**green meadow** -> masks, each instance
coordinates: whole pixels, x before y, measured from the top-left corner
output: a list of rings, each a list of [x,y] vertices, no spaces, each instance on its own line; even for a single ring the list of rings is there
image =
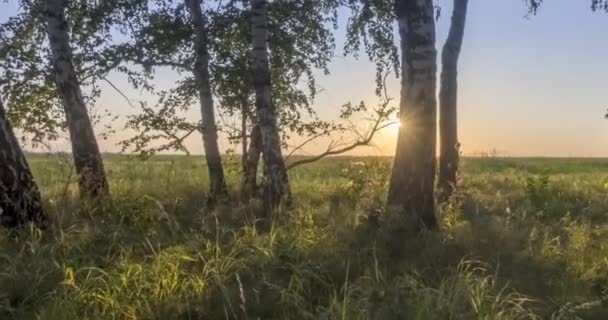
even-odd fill
[[[113,200],[102,206],[78,203],[71,158],[59,154],[30,156],[30,163],[54,225],[49,235],[28,227],[16,238],[5,230],[0,232],[0,319],[384,319],[608,319],[608,159],[464,158],[459,191],[453,201],[439,208],[442,232],[410,232],[399,216],[383,208],[392,161],[387,158],[333,158],[291,170],[293,205],[283,209],[269,234],[257,232],[253,220],[261,206],[257,201],[245,203],[236,198],[211,210],[205,208],[206,170],[202,157],[158,156],[145,161],[124,156],[107,156],[105,162]],[[238,161],[226,160],[231,195],[238,195],[240,168]]]

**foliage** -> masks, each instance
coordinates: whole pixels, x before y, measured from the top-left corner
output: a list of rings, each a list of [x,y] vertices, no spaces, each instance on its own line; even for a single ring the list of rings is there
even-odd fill
[[[591,9],[594,11],[604,11],[608,12],[608,1],[606,0],[590,0]],[[544,0],[524,0],[525,4],[529,7],[530,13],[535,14],[537,13]]]
[[[56,89],[50,61],[50,51],[48,47],[44,1],[25,1],[19,1],[19,12],[0,25],[0,39],[2,43],[0,50],[0,91],[9,107],[8,114],[14,126],[32,135],[34,142],[41,143],[47,140],[57,139],[65,126],[59,93]],[[116,42],[115,38],[126,34],[126,30],[119,24],[126,19],[134,19],[143,5],[140,0],[105,0],[101,1],[66,1],[66,13],[73,55],[73,62],[81,87],[88,89],[83,93],[87,105],[93,105],[101,93],[100,82],[105,81],[108,73],[113,70],[124,73],[135,83],[137,75],[120,65],[120,61],[109,48]]]
[[[538,176],[531,176],[526,178],[525,183],[526,190],[526,194],[530,201],[532,207],[538,210],[542,210],[547,203],[547,197],[550,196],[549,192],[549,177],[546,175],[542,175]]]
[[[349,0],[344,1],[351,11],[347,27],[347,35],[344,49],[346,54],[350,54],[358,57],[359,52],[363,49],[371,61],[376,64],[376,94],[380,95],[384,86],[383,75],[387,73],[393,68],[396,76],[400,76],[399,67],[400,63],[398,49],[395,43],[393,28],[395,18],[394,5],[392,1],[372,0],[374,1]]]
[[[316,69],[328,74],[327,66],[334,53],[334,41],[331,28],[336,22],[337,0],[299,0],[295,1],[274,1],[269,4],[269,38],[270,64],[273,87],[273,98],[278,110],[278,119],[284,145],[294,136],[307,137],[328,133],[335,126],[318,118],[311,105],[317,90],[314,75]],[[158,92],[159,99],[156,109],[143,105],[143,112],[132,116],[127,126],[138,131],[134,137],[123,142],[124,149],[135,146],[135,151],[149,154],[164,150],[183,150],[180,138],[191,133],[188,129],[198,126],[196,122],[188,122],[180,114],[189,109],[196,96],[196,91],[192,89],[193,77],[191,72],[193,61],[192,35],[190,23],[181,1],[164,0],[145,12],[140,20],[132,24],[134,42],[115,47],[126,59],[144,67],[147,72],[147,83],[151,83],[154,70],[163,67],[174,68],[182,77],[175,87]],[[249,6],[247,1],[231,0],[212,5],[208,4],[203,8],[209,35],[211,82],[215,97],[219,100],[220,130],[227,134],[231,142],[238,144],[246,133],[242,132],[242,127],[233,127],[230,122],[237,116],[249,118],[248,131],[255,123],[255,116],[251,109],[253,102],[253,85],[250,64],[251,58]],[[165,141],[160,149],[148,146],[155,140]],[[163,122],[175,124],[169,135]],[[310,12],[304,16],[298,12]]]

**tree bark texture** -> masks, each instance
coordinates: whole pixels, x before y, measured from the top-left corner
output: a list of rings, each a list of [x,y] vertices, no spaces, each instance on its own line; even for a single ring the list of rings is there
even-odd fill
[[[207,30],[203,16],[200,0],[185,0],[187,6],[190,13],[194,29],[195,39],[195,62],[194,71],[195,77],[198,87],[202,121],[202,133],[205,156],[208,168],[210,188],[210,200],[213,201],[219,197],[227,197],[227,189],[218,141],[218,137],[213,100],[210,83],[208,40]]]
[[[460,144],[458,140],[457,117],[457,67],[463,41],[466,19],[468,0],[454,0],[454,5],[449,33],[442,51],[442,66],[440,88],[440,109],[439,120],[440,154],[438,183],[443,199],[448,199],[454,191],[456,186],[459,163]]]
[[[261,154],[262,143],[260,129],[259,125],[255,125],[251,130],[250,143],[248,148],[244,172],[242,190],[243,198],[249,198],[257,193],[257,180],[258,166]]]
[[[6,116],[5,110],[0,99],[0,223],[3,227],[12,228],[18,227],[28,221],[35,223],[38,227],[45,227],[47,218],[43,209],[39,190],[33,179],[33,177],[23,152],[19,145],[16,137]]]
[[[246,103],[243,103],[241,107],[241,163],[244,176],[247,170],[247,163],[248,155],[247,157],[248,149],[248,142],[247,115],[248,109]]]
[[[289,196],[289,183],[284,160],[282,154],[275,107],[272,100],[271,89],[271,78],[269,66],[268,49],[268,0],[250,0],[251,6],[253,73],[256,103],[256,109],[261,137],[264,168],[263,180],[265,219],[269,219],[285,198]]]
[[[46,28],[52,55],[52,63],[54,68],[55,80],[57,87],[62,97],[66,120],[70,136],[75,168],[78,175],[79,188],[81,195],[90,198],[95,198],[109,194],[108,184],[106,179],[102,157],[97,143],[92,124],[85,104],[72,60],[73,53],[70,44],[68,29],[65,14],[66,0],[46,0],[46,14],[47,24]]]
[[[437,54],[435,47],[435,28],[433,0],[396,0],[395,6],[400,36],[401,58],[401,79],[400,120],[402,124],[399,131],[394,164],[389,186],[388,205],[407,215],[406,221],[412,221],[417,229],[425,228],[432,229],[436,228],[434,188],[436,152],[436,118],[437,114],[436,87]]]

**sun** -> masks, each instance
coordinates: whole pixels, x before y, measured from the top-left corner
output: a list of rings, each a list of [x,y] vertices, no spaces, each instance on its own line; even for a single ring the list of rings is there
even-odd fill
[[[400,129],[402,125],[400,121],[396,120],[388,126],[388,128],[391,133],[391,134],[396,135],[398,134]]]

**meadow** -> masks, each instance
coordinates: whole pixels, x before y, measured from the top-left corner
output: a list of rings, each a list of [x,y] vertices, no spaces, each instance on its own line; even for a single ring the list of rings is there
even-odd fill
[[[467,158],[462,161],[462,181],[455,199],[440,207],[441,232],[411,233],[396,215],[383,209],[391,163],[389,158],[332,158],[290,171],[294,205],[284,209],[269,233],[258,233],[254,226],[254,215],[261,205],[255,201],[244,203],[237,198],[210,211],[205,208],[206,168],[201,157],[159,156],[144,161],[124,156],[106,156],[106,168],[113,199],[102,207],[78,202],[70,158],[62,155],[30,155],[29,160],[47,207],[55,222],[52,232],[43,233],[30,227],[20,231],[17,238],[0,229],[0,319],[420,319],[608,319],[608,159],[565,159]],[[238,195],[240,168],[237,161],[226,160],[231,194]]]

